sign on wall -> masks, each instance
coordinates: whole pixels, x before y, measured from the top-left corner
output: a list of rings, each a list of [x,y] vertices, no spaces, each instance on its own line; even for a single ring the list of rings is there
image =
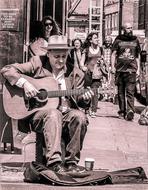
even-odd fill
[[[0,9],[0,30],[7,30],[11,31],[9,30],[18,31],[19,29],[19,9]]]
[[[87,34],[84,32],[75,32],[74,38],[78,38],[82,40],[82,42],[84,42],[86,38]]]

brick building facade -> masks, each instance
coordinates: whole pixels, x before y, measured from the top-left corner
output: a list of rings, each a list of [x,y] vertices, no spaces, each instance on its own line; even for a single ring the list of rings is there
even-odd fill
[[[104,11],[105,27],[104,25],[105,31],[105,35],[111,35],[112,32],[118,30],[119,28],[119,2],[121,2],[121,1],[117,0],[104,0]],[[138,28],[138,23],[139,5],[139,1],[137,0],[122,0],[122,18],[122,24],[126,22],[129,22],[133,24],[133,27],[136,31]]]

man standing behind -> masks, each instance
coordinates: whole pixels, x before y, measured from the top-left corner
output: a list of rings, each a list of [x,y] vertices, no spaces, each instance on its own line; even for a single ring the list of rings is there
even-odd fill
[[[140,73],[140,63],[139,59],[140,51],[140,45],[138,40],[136,36],[133,35],[132,25],[129,23],[125,23],[123,30],[124,33],[122,35],[118,35],[115,40],[113,44],[112,51],[113,49],[111,61],[112,63],[112,72],[115,73],[115,84],[117,85],[118,91],[119,111],[118,110],[119,118],[123,119],[124,118],[128,120],[129,121],[133,120],[135,111],[134,108],[134,95],[136,84],[136,77],[138,77]]]

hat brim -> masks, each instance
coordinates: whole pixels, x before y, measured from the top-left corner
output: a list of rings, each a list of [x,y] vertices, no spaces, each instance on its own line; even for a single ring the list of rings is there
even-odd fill
[[[67,47],[69,46],[65,47],[60,46],[62,47],[56,46],[49,46],[47,47],[41,47],[44,49],[49,50],[53,50],[57,49],[58,50],[59,49],[60,50],[64,49],[62,50],[67,50],[74,49],[73,45],[72,47]]]

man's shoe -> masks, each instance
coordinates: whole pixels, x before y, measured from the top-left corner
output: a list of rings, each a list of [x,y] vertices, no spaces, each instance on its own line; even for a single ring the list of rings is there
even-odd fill
[[[67,170],[66,169],[62,164],[63,163],[57,162],[59,163],[52,164],[52,166],[49,165],[48,167],[49,169],[61,174],[66,173]]]
[[[132,121],[134,117],[134,113],[131,109],[127,114],[126,117],[127,122],[128,121]]]
[[[66,174],[76,178],[78,177],[81,178],[86,177],[90,175],[85,169],[83,166],[79,166],[75,164],[69,164],[67,165],[66,166],[67,170]]]
[[[96,112],[91,112],[90,116],[93,118],[96,118]]]
[[[67,173],[74,173],[81,172],[85,171],[85,168],[81,166],[79,166],[73,163],[69,163],[71,164],[66,164]]]

